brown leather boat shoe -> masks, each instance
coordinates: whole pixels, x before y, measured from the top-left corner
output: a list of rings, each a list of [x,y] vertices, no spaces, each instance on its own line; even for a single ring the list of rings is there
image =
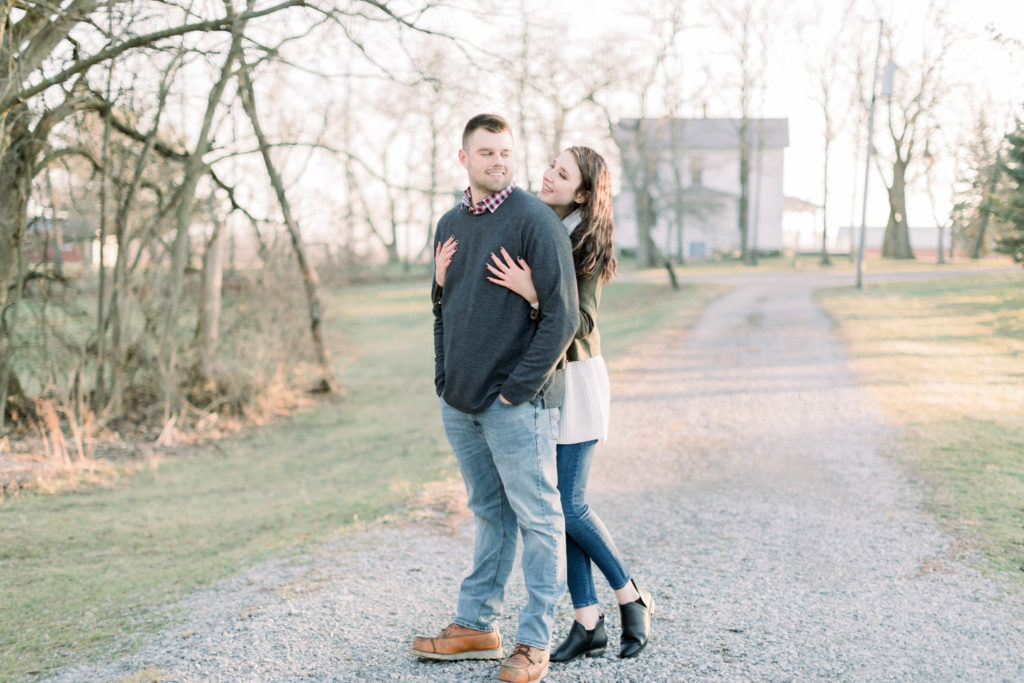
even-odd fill
[[[544,678],[548,672],[549,650],[543,650],[522,644],[516,644],[513,652],[505,661],[500,668],[499,675],[499,680],[511,683],[533,683]]]
[[[499,633],[475,630],[453,623],[441,631],[438,637],[415,637],[412,649],[413,654],[422,658],[441,660],[494,659],[501,659],[503,655]]]

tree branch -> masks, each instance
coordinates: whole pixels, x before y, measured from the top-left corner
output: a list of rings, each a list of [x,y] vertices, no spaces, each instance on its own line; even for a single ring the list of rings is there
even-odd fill
[[[260,10],[253,10],[240,13],[234,17],[228,16],[218,19],[188,24],[142,35],[106,48],[91,56],[77,61],[71,66],[18,92],[4,95],[0,100],[0,115],[6,114],[12,107],[76,75],[84,72],[96,64],[106,61],[134,48],[151,46],[159,41],[193,32],[205,32],[231,29],[235,21],[247,22],[252,19],[269,15],[292,7],[307,6],[307,0],[285,0],[279,4]]]

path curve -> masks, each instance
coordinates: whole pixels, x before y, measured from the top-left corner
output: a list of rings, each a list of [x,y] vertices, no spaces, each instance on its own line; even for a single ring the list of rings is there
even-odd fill
[[[948,535],[923,510],[920,488],[883,454],[894,437],[854,378],[829,320],[814,303],[813,288],[831,281],[828,277],[787,274],[745,276],[731,282],[734,288],[711,303],[689,329],[668,329],[627,359],[612,359],[613,435],[601,449],[591,475],[591,503],[612,530],[637,579],[657,595],[654,640],[638,659],[620,662],[610,650],[602,657],[552,667],[548,681],[859,681],[1024,681],[1024,602],[969,567]],[[413,633],[435,631],[448,621],[460,578],[467,572],[472,546],[472,522],[455,515],[400,525],[380,525],[341,536],[311,555],[261,564],[176,606],[189,616],[151,639],[132,657],[63,672],[56,681],[112,680],[148,670],[156,681],[491,681],[496,675],[495,663],[422,663],[407,652]],[[517,568],[500,631],[514,634],[514,615],[526,599]],[[613,642],[618,640],[618,616],[610,590],[600,592]],[[559,637],[572,619],[567,596],[559,607]]]

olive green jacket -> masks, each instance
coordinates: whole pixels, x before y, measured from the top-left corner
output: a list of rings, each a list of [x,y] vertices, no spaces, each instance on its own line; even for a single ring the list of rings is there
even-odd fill
[[[579,300],[579,323],[575,335],[566,352],[566,361],[571,362],[584,360],[601,355],[600,336],[597,326],[597,319],[602,287],[600,277],[596,275],[584,276],[577,274],[577,285]]]

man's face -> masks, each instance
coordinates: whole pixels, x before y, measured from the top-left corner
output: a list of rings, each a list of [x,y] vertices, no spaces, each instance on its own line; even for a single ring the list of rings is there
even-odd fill
[[[507,130],[500,133],[494,133],[481,128],[474,131],[467,140],[466,149],[459,149],[459,160],[467,170],[474,203],[506,188],[512,180],[515,168],[513,141],[511,132]]]

